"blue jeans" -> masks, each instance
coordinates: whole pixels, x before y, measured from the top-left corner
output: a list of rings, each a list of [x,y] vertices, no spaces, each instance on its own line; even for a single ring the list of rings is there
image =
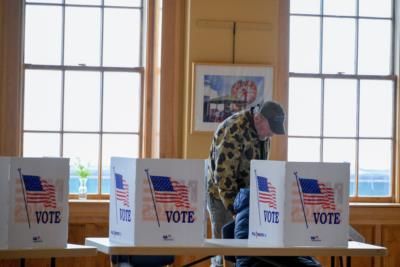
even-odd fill
[[[222,238],[221,231],[222,227],[229,222],[233,220],[232,214],[227,210],[225,208],[221,200],[216,199],[208,194],[207,199],[207,209],[209,213],[211,222],[212,234],[212,238],[218,239]],[[211,259],[211,266],[216,267],[223,267],[223,256],[217,255]]]

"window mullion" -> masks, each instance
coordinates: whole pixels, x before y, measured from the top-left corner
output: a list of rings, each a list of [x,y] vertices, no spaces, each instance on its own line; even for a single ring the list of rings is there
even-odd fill
[[[60,117],[61,115],[60,122],[60,156],[63,157],[64,151],[63,149],[64,145],[64,117],[65,105],[64,101],[65,93],[65,70],[61,70],[61,108]],[[65,58],[65,12],[66,14],[65,0],[63,0],[62,11],[62,19],[61,28],[62,26],[61,32],[62,30],[61,39],[61,66],[64,66]]]
[[[324,11],[323,13],[324,5],[324,1],[322,0],[321,1],[320,8],[321,6],[320,15],[320,32],[319,57],[319,73],[322,74],[323,72],[322,65],[323,67],[323,32],[324,26],[323,28],[324,18]]]
[[[38,69],[47,70],[51,69],[52,70],[64,70],[85,71],[101,71],[120,72],[143,72],[144,68],[142,67],[114,67],[92,66],[81,66],[61,65],[62,66],[55,65],[51,65],[31,64],[26,64],[24,65],[25,69]]]
[[[357,86],[356,91],[356,99],[357,103],[356,104],[356,138],[355,142],[356,146],[355,150],[356,148],[355,169],[354,195],[357,199],[359,196],[359,159],[360,137],[359,132],[360,124],[360,80],[358,77],[356,85]],[[358,62],[359,52],[358,54],[359,48],[359,11],[360,5],[359,0],[357,0],[356,3],[356,14],[357,18],[356,20],[355,35],[356,33],[355,40],[355,75],[358,76],[359,72],[359,66]]]
[[[324,104],[325,86],[325,79],[321,79],[320,83],[321,85],[321,113],[320,122],[321,120],[320,127],[320,161],[323,162],[324,160],[323,156],[324,146]]]
[[[100,129],[99,140],[98,175],[98,194],[102,195],[102,188],[103,182],[102,178],[103,168],[103,156],[102,158],[103,152],[103,119],[104,97],[104,69],[100,74],[100,110],[99,127]],[[104,36],[104,15],[105,9],[104,4],[104,0],[102,0],[102,5],[100,19],[101,19],[100,28],[101,26],[100,33],[100,66],[104,68],[103,64]]]
[[[356,102],[357,100],[356,107],[357,107],[356,112],[356,150],[355,169],[355,196],[358,197],[359,195],[359,159],[360,133],[359,128],[360,130],[360,79],[357,79]]]
[[[356,14],[357,18],[355,22],[356,23],[355,30],[355,47],[354,45],[355,53],[354,63],[355,65],[355,75],[357,75],[359,74],[358,65],[358,60],[359,52],[358,54],[359,48],[359,0],[357,0],[356,3]]]

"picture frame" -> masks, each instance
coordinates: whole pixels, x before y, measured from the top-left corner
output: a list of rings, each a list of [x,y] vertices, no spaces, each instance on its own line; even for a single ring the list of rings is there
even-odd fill
[[[223,64],[193,63],[193,98],[192,121],[191,125],[192,132],[206,132],[215,131],[219,123],[231,115],[241,110],[256,106],[267,100],[271,100],[273,92],[273,69],[270,65],[247,64]]]

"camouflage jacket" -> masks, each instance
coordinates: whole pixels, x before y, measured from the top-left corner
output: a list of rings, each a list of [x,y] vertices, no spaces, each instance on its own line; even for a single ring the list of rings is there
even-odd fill
[[[233,213],[233,203],[236,196],[240,189],[249,187],[250,179],[250,161],[253,159],[268,159],[270,144],[270,140],[262,141],[259,140],[254,124],[252,112],[249,110],[244,110],[231,116],[219,125],[213,137],[208,161],[207,182],[208,193],[213,197],[222,201],[225,207]],[[260,155],[264,150],[264,156]]]

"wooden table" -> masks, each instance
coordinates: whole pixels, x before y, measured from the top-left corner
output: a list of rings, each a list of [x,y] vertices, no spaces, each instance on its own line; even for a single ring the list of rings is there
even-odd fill
[[[307,246],[285,247],[267,247],[260,245],[248,244],[248,241],[243,239],[206,239],[203,245],[195,246],[133,246],[110,242],[108,238],[86,238],[85,244],[96,247],[100,252],[110,255],[187,255],[210,256],[218,255],[241,256],[245,255],[248,256],[331,256],[331,264],[334,264],[334,256],[347,256],[347,266],[351,266],[351,256],[383,256],[387,255],[387,249],[384,247],[353,241],[349,241],[347,247],[313,247]],[[191,264],[184,266],[191,266]]]
[[[66,248],[38,248],[4,249],[0,249],[0,259],[20,259],[20,265],[21,267],[25,266],[25,258],[51,258],[51,267],[56,266],[55,257],[79,257],[94,256],[98,253],[96,247],[72,244],[67,244]]]

